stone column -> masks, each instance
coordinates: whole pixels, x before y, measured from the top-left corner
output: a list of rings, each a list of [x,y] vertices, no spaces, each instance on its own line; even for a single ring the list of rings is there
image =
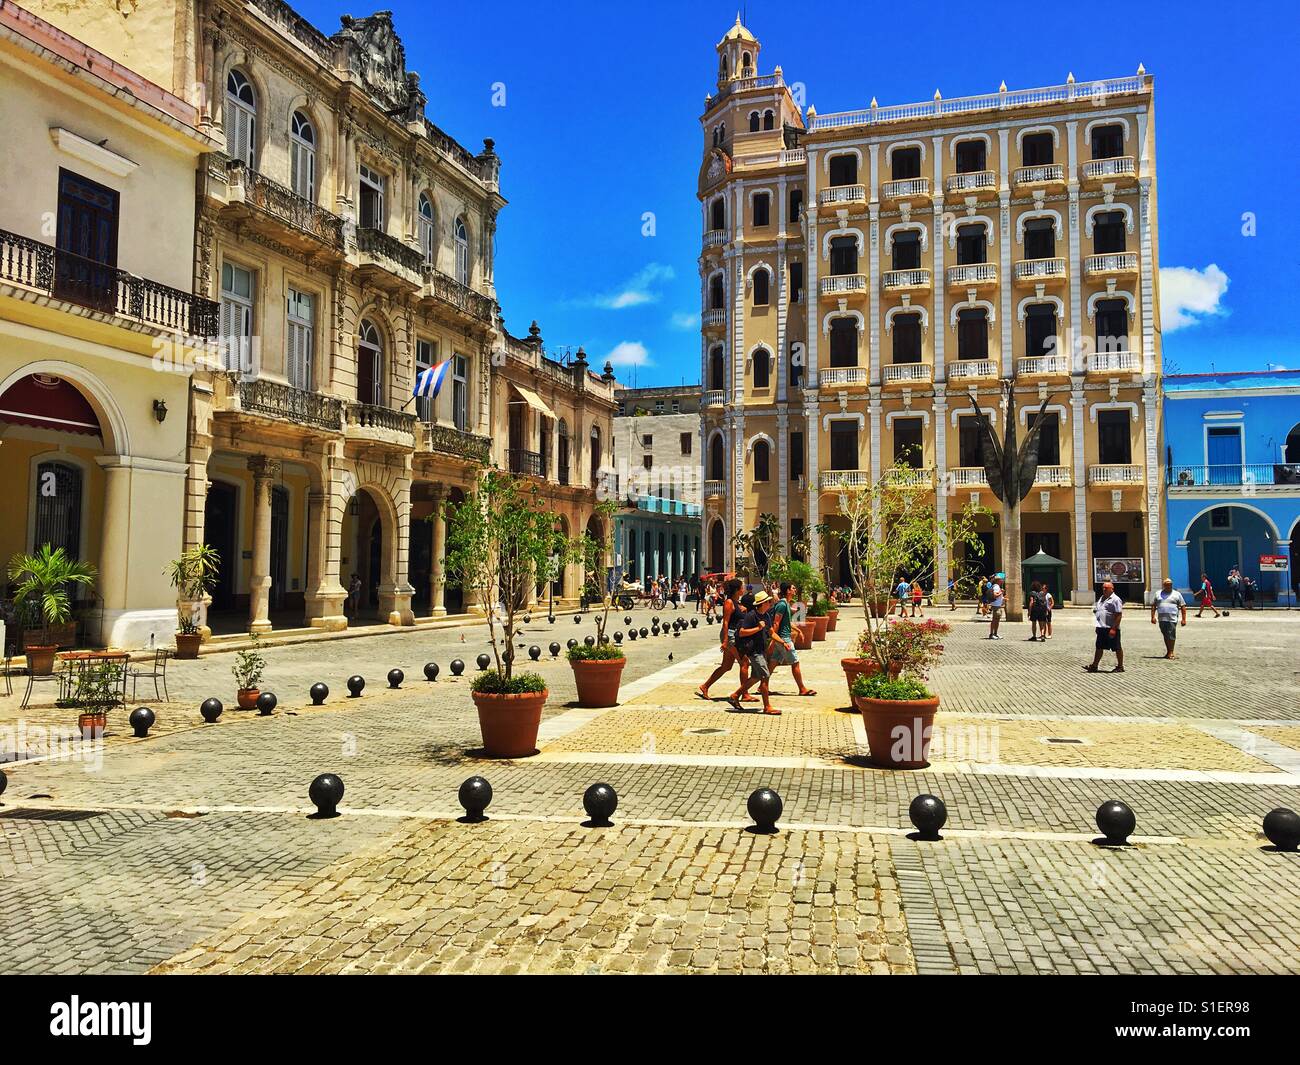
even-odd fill
[[[431,614],[435,617],[443,617],[447,613],[444,596],[445,579],[444,566],[444,558],[446,547],[446,521],[443,511],[446,496],[444,485],[438,484],[433,487],[433,509],[431,518],[432,528],[432,543],[430,563],[430,594]]]
[[[384,580],[379,587],[379,607],[381,616],[386,616],[387,624],[399,626],[414,624],[414,616],[411,603],[414,590],[408,581],[408,556],[411,508],[410,495],[411,485],[410,472],[411,456],[407,455],[405,475],[393,485],[394,518],[391,543],[385,543],[382,562]]]
[[[334,506],[334,486],[330,470],[326,467],[322,490],[313,490],[308,493],[309,566],[305,604],[308,623],[311,627],[332,631],[340,631],[348,627],[344,605],[347,593],[340,580],[341,534],[341,520]]]
[[[252,563],[249,584],[250,633],[261,634],[273,631],[269,615],[269,590],[272,582],[270,572],[271,497],[273,482],[279,471],[279,463],[261,454],[248,458],[247,465],[253,476],[253,532]]]

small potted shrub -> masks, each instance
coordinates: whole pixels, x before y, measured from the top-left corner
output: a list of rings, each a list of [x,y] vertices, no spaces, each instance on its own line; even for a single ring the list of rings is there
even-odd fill
[[[54,548],[46,542],[35,555],[17,554],[11,559],[8,569],[9,580],[16,584],[15,600],[24,617],[40,627],[34,633],[24,632],[23,640],[28,666],[34,675],[49,675],[53,670],[54,657],[60,646],[54,630],[67,626],[72,620],[70,587],[93,585],[96,574],[95,567],[67,555],[62,547]]]
[[[205,601],[216,584],[221,559],[215,549],[204,543],[182,553],[180,557],[170,562],[165,571],[177,593],[176,658],[181,659],[197,659],[202,638],[201,619]]]
[[[626,664],[626,658],[622,649],[608,640],[606,633],[612,601],[610,595],[602,595],[602,607],[595,617],[596,633],[594,646],[579,644],[567,652],[567,658],[574,673],[578,705],[587,708],[610,707],[617,705],[622,673]],[[597,505],[595,513],[601,520],[601,527],[604,531],[604,543],[585,537],[574,546],[587,574],[601,572],[605,559],[612,556],[614,521],[618,506],[614,501],[606,500]]]
[[[863,716],[872,763],[885,768],[906,769],[927,767],[934,717],[940,702],[920,678],[912,676],[890,677],[886,672],[858,675],[851,688],[855,705]]]
[[[534,754],[542,712],[548,695],[545,679],[535,672],[507,673],[497,669],[488,669],[478,674],[472,681],[471,692],[478,713],[484,753],[491,758],[519,758]]]
[[[829,605],[825,598],[816,595],[809,605],[807,614],[808,620],[814,625],[813,642],[825,641],[829,623]]]
[[[845,673],[848,692],[851,700],[853,695],[853,685],[858,676],[879,672],[880,668],[873,655],[869,633],[865,631],[858,636],[853,656],[841,658],[841,666]]]
[[[259,683],[266,666],[266,661],[258,649],[257,637],[253,635],[253,647],[237,652],[235,663],[231,669],[237,683],[237,702],[241,710],[254,710],[260,692]]]

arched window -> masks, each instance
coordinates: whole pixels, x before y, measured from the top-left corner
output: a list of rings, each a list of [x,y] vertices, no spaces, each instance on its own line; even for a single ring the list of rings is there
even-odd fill
[[[767,306],[769,302],[770,273],[765,269],[758,269],[753,276],[753,306]]]
[[[1300,422],[1289,431],[1286,440],[1283,461],[1287,465],[1300,464]]]
[[[226,90],[226,109],[225,122],[227,141],[226,154],[233,160],[240,160],[250,169],[255,169],[256,118],[257,103],[254,89],[243,73],[233,68],[228,74]]]
[[[709,390],[721,391],[725,389],[725,365],[722,345],[718,345],[711,348],[709,356]]]
[[[710,309],[717,310],[723,309],[725,305],[725,296],[723,275],[720,273],[713,275],[710,279],[710,285],[709,289],[710,293],[709,304]]]
[[[359,402],[376,405],[383,405],[383,354],[381,337],[373,323],[367,319],[362,319],[358,335],[357,374],[357,398]]]
[[[725,476],[725,464],[723,439],[721,435],[714,435],[710,442],[709,475],[710,480],[723,480]]]
[[[590,483],[594,488],[599,482],[599,475],[602,464],[601,433],[598,426],[593,426],[590,435]]]
[[[920,363],[922,358],[922,332],[920,315],[916,313],[899,314],[894,317],[892,331],[892,359],[894,364]]]
[[[957,333],[959,361],[988,359],[988,329],[987,312],[982,309],[963,309],[958,312]]]
[[[758,111],[750,112],[749,119],[749,128],[750,132],[757,132],[760,128],[760,117]]]
[[[710,208],[711,218],[711,228],[715,230],[721,230],[726,228],[725,213],[725,201],[721,196],[713,200]]]
[[[457,218],[454,231],[455,247],[455,278],[463,285],[468,286],[470,277],[469,248],[467,229],[463,218]]]
[[[761,440],[755,443],[753,450],[753,481],[757,483],[769,481],[770,451],[769,446],[766,441]]]
[[[316,202],[316,137],[314,129],[306,115],[300,111],[296,111],[292,114],[290,139],[291,161],[291,185],[294,192],[299,196],[311,202]]]
[[[33,537],[33,551],[48,543],[53,548],[62,548],[70,558],[79,559],[81,546],[83,475],[79,467],[66,462],[46,461],[38,464]]]
[[[561,485],[568,485],[569,481],[570,451],[570,440],[568,427],[566,419],[560,419],[557,429],[557,479]]]
[[[419,239],[425,263],[431,265],[435,263],[436,250],[435,221],[433,204],[427,193],[422,193],[419,202]]]
[[[747,77],[751,75],[752,71],[752,57],[750,52],[746,51],[742,53],[742,76]]]
[[[763,130],[769,131],[774,129],[774,113],[770,108],[764,112],[763,119]]]
[[[770,384],[771,358],[766,348],[760,347],[753,352],[752,359],[752,385],[755,390],[766,390]]]

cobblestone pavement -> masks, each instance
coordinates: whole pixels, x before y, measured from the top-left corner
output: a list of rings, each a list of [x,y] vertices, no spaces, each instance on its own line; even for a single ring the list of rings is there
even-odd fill
[[[855,628],[845,611],[832,641],[804,654],[805,677],[820,696],[795,699],[788,672],[776,677],[781,718],[733,713],[691,695],[714,661],[715,626],[627,644],[626,706],[606,711],[575,710],[571,670],[546,645],[591,633],[590,618],[530,627],[550,692],[539,756],[514,762],[483,761],[467,679],[487,638],[481,626],[272,647],[265,684],[281,701],[272,717],[227,710],[217,725],[202,725],[196,704],[212,693],[233,704],[230,653],[172,665],[171,694],[154,735],[139,741],[117,720],[93,759],[69,756],[10,762],[0,825],[0,970],[17,972],[224,971],[902,972],[923,971],[1300,972],[1300,864],[1258,836],[1261,815],[1277,805],[1300,808],[1300,690],[1296,683],[1300,615],[1258,614],[1189,623],[1173,663],[1147,657],[1158,640],[1143,617],[1130,618],[1126,674],[1084,675],[1091,645],[1091,614],[1060,612],[1053,642],[1023,643],[1023,626],[1003,626],[1004,641],[981,640],[986,627],[962,610],[933,683],[943,700],[930,769],[890,773],[863,764],[861,723],[848,707],[839,657]],[[1138,814],[1137,845],[1119,852],[1093,846],[1093,811],[1107,798],[1123,798]],[[907,804],[922,791],[942,795],[950,812],[942,843],[908,840]],[[459,824],[455,788],[473,771],[488,775],[495,790],[488,823]],[[758,786],[776,787],[786,803],[778,836],[750,834],[744,800]],[[343,817],[308,819],[307,782],[326,769],[344,776]],[[621,796],[614,829],[583,828],[582,791],[601,778]],[[57,723],[64,711],[18,712],[18,699],[0,699],[0,728]],[[322,678],[333,690],[325,707],[308,707],[307,687]],[[358,672],[369,681],[362,699],[346,699],[343,680]],[[399,691],[384,686],[393,665],[408,677]],[[467,661],[467,677],[448,679],[451,657]],[[430,659],[443,669],[434,685],[419,670]],[[0,743],[12,755],[41,753],[30,745]]]

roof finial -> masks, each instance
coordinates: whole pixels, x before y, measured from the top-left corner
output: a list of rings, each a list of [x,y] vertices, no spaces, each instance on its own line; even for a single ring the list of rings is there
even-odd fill
[[[1003,93],[1007,92],[1007,85],[1004,78],[1000,84],[999,93]]]
[[[940,91],[937,87],[933,99],[937,102],[942,99]]]
[[[877,109],[878,105],[877,98],[873,95],[870,105],[871,109]]]
[[[1145,75],[1146,71],[1144,64],[1140,62],[1137,71],[1137,75]]]
[[[1068,75],[1067,80],[1067,84],[1075,84],[1075,77],[1072,71]]]

